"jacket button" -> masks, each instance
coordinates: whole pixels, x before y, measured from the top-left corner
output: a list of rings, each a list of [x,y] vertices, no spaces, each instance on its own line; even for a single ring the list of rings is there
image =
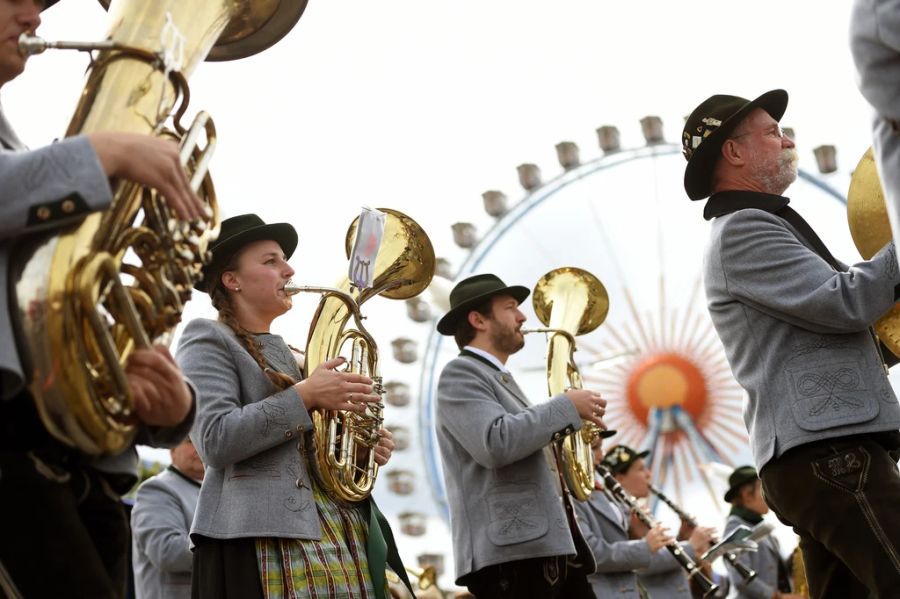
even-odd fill
[[[292,431],[289,430],[284,433],[286,438],[291,438],[293,435],[293,431]]]
[[[295,483],[297,488],[302,489],[306,487],[305,483],[302,479],[298,478]]]
[[[61,204],[61,210],[67,214],[71,214],[75,209],[75,203],[70,199],[65,199]]]
[[[304,430],[302,425],[297,425],[296,429],[298,432],[302,432]]]
[[[36,214],[37,218],[41,220],[46,220],[50,218],[51,212],[49,208],[45,206],[42,206],[37,209]]]

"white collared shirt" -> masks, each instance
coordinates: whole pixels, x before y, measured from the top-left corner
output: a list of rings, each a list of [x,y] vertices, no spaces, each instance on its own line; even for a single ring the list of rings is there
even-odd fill
[[[498,368],[501,372],[510,373],[509,369],[494,355],[481,349],[468,345],[464,347],[465,350],[476,354],[486,359]]]

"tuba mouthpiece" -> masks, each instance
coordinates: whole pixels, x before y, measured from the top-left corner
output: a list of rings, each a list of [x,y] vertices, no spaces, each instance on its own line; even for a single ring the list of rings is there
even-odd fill
[[[18,50],[21,56],[26,57],[42,53],[47,50],[50,46],[46,40],[37,36],[24,32],[18,37]]]
[[[291,296],[299,294],[303,290],[299,287],[295,286],[291,284],[288,284],[283,287],[283,291],[284,291],[286,295]]]

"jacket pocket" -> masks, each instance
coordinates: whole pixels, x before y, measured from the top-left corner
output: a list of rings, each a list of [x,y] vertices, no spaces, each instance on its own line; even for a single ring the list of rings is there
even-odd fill
[[[487,504],[489,517],[488,536],[495,545],[502,546],[518,543],[538,538],[546,534],[548,529],[548,519],[541,502],[538,486],[532,483],[504,484],[487,495]]]
[[[857,424],[871,420],[879,414],[879,407],[876,395],[866,382],[873,380],[872,367],[864,360],[864,354],[860,350],[844,347],[839,350],[826,348],[804,352],[786,364],[786,370],[790,387],[792,416],[799,427],[808,431],[816,431],[837,426]]]

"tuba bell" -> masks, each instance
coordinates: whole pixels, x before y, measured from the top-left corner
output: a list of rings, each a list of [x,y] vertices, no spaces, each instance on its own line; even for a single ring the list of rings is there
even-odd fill
[[[306,347],[303,371],[307,376],[320,364],[341,355],[342,349],[349,350],[349,370],[368,376],[374,380],[375,393],[383,393],[378,366],[378,351],[375,341],[363,325],[360,305],[377,294],[392,299],[406,299],[417,296],[429,285],[434,273],[435,259],[433,247],[426,233],[413,219],[398,211],[387,209],[378,209],[386,215],[382,242],[375,260],[373,283],[371,288],[359,290],[345,278],[336,288],[322,287],[285,287],[286,293],[312,292],[323,295],[312,320]],[[374,449],[377,444],[382,421],[383,403],[368,403],[364,413],[336,410],[316,410],[312,412],[314,449],[313,471],[326,492],[339,502],[356,503],[367,498],[372,491],[378,472]],[[356,233],[358,219],[351,224],[346,236],[346,254],[350,258]],[[356,329],[347,327],[352,316]]]
[[[181,141],[181,161],[193,186],[210,210],[206,222],[187,223],[177,220],[155,190],[123,181],[113,182],[113,200],[109,211],[90,214],[79,224],[42,238],[31,238],[19,247],[12,263],[18,266],[12,277],[18,310],[14,316],[17,341],[31,392],[44,425],[55,438],[90,455],[115,454],[130,446],[138,430],[123,365],[134,349],[156,342],[165,343],[178,323],[207,257],[207,247],[217,234],[219,221],[216,196],[206,168],[216,142],[214,122],[201,112],[188,131],[180,122],[189,98],[187,78],[212,49],[224,30],[238,28],[264,46],[250,24],[266,24],[274,5],[295,5],[297,19],[307,1],[264,3],[235,0],[114,0],[110,8],[108,39],[97,43],[48,43],[29,37],[19,40],[22,53],[37,53],[51,47],[95,51],[85,86],[66,135],[104,131],[146,133]],[[171,117],[172,129],[165,128]]]
[[[533,307],[538,318],[546,328],[522,329],[523,333],[543,332],[549,335],[547,347],[547,368],[548,390],[551,396],[559,394],[570,388],[582,389],[582,377],[573,356],[576,349],[575,336],[586,334],[597,328],[606,318],[609,307],[608,293],[602,284],[592,273],[573,267],[562,267],[549,272],[538,281],[533,291]],[[581,429],[565,436],[558,444],[564,479],[569,490],[576,499],[583,501],[588,499],[594,487],[594,471],[591,443],[599,433],[599,428],[591,422],[583,421]]]
[[[847,205],[848,221],[852,239],[861,256],[867,260],[891,240],[892,234],[883,191],[878,174],[872,147],[864,153],[853,173],[849,189]],[[874,328],[879,339],[895,356],[900,356],[900,304],[895,304],[890,311],[877,321]]]

